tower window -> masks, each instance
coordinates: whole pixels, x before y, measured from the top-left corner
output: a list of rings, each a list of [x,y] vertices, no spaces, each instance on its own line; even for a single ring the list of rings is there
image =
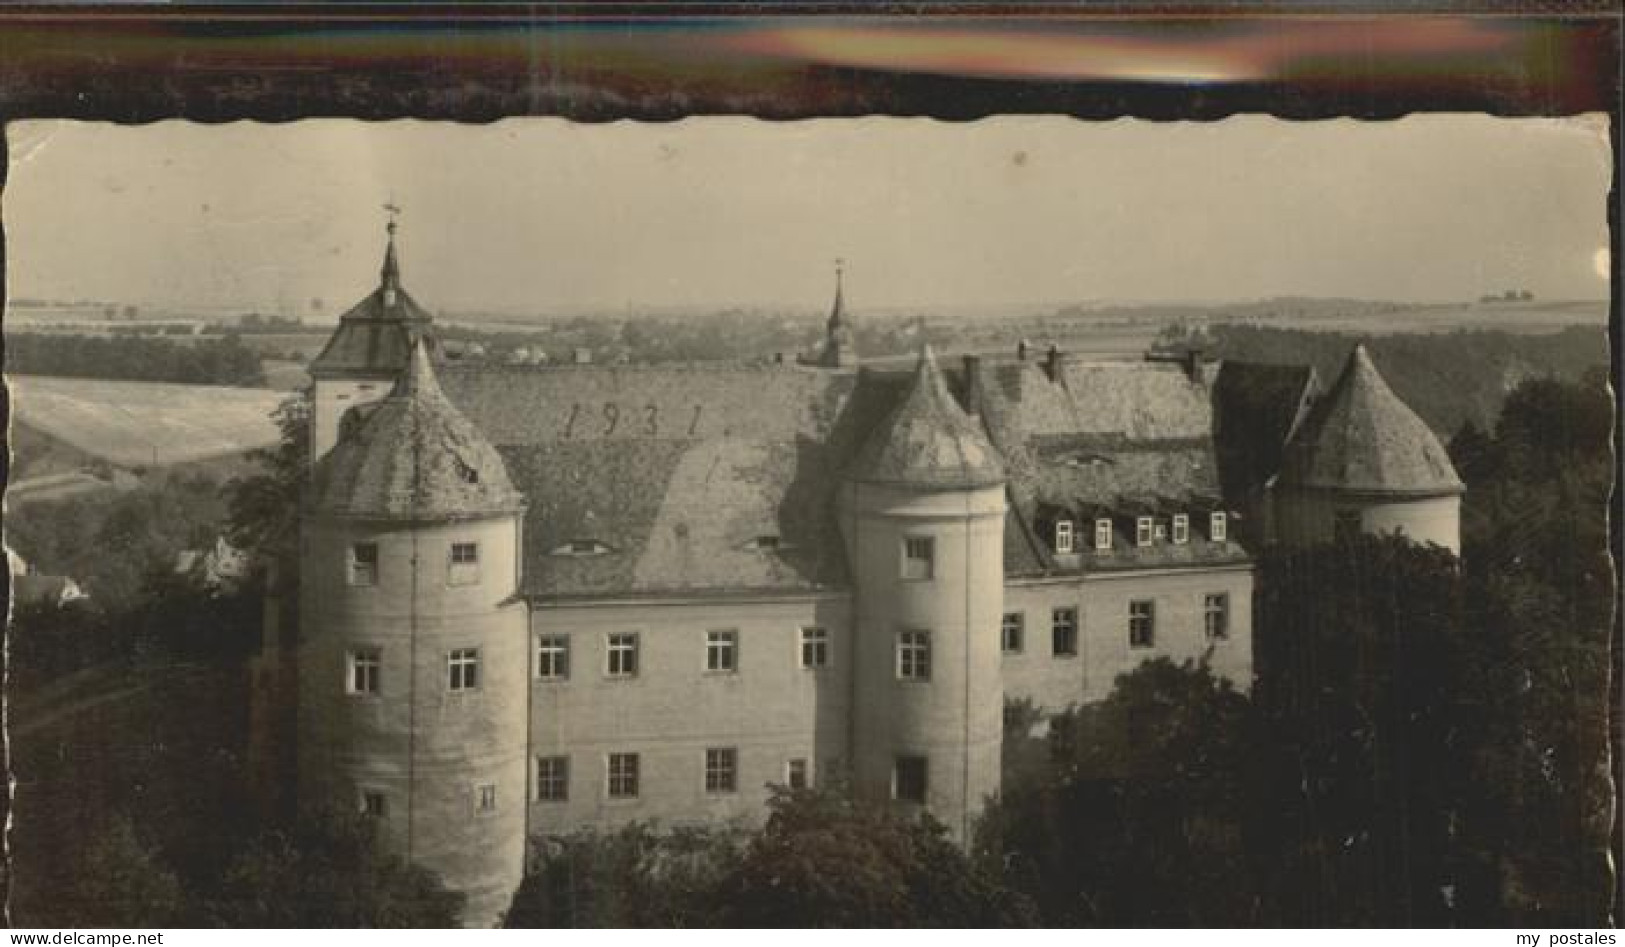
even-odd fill
[[[474,690],[478,687],[479,673],[479,656],[478,649],[473,648],[453,649],[448,655],[447,665],[448,669],[448,689],[454,692]]]
[[[801,667],[809,669],[826,667],[829,663],[829,634],[827,629],[819,627],[807,627],[801,629]]]
[[[1185,514],[1177,514],[1173,517],[1172,530],[1172,541],[1177,545],[1182,545],[1187,543],[1189,539],[1189,517]]]
[[[1055,549],[1058,554],[1071,554],[1074,550],[1074,523],[1070,520],[1060,520],[1055,525]]]
[[[917,630],[898,633],[897,650],[897,675],[900,680],[909,681],[928,681],[930,677],[930,632]]]
[[[640,763],[638,753],[613,753],[608,756],[608,796],[613,799],[637,798],[639,792]]]
[[[1153,521],[1151,517],[1141,516],[1136,519],[1136,546],[1144,547],[1151,546],[1153,539]]]
[[[1210,540],[1216,543],[1227,541],[1227,533],[1228,517],[1226,511],[1213,511],[1210,516]]]
[[[638,635],[634,633],[615,633],[608,636],[607,664],[607,674],[612,677],[635,677],[638,669]]]
[[[1333,531],[1334,541],[1347,542],[1357,537],[1361,532],[1362,526],[1361,515],[1358,510],[1338,510],[1334,512]]]
[[[895,759],[893,781],[893,798],[900,801],[922,804],[926,802],[928,786],[928,759],[922,756],[899,756]]]
[[[349,652],[347,658],[348,667],[347,680],[348,693],[362,695],[373,695],[379,692],[381,673],[381,650],[377,648],[361,648]]]
[[[1108,518],[1100,518],[1095,520],[1095,548],[1099,551],[1108,551],[1112,548],[1113,536],[1112,521]]]
[[[538,637],[536,674],[537,678],[543,680],[567,680],[569,676],[570,652],[570,640],[568,635],[545,635]]]
[[[365,817],[381,819],[387,816],[387,798],[383,792],[375,790],[363,790],[360,796],[360,811]]]
[[[1003,613],[1001,624],[1001,650],[1007,654],[1021,653],[1024,646],[1024,614],[1020,612]]]
[[[448,583],[454,585],[470,585],[478,582],[478,545],[473,542],[457,542],[450,545]]]
[[[904,540],[904,555],[902,577],[909,580],[928,580],[934,577],[934,537],[909,537]]]
[[[705,788],[708,793],[731,793],[737,791],[737,750],[733,748],[708,748],[705,752]]]
[[[538,801],[562,802],[568,800],[569,780],[569,756],[548,756],[536,758],[537,768],[536,797]]]
[[[1052,655],[1058,657],[1072,657],[1078,654],[1078,611],[1076,607],[1058,607],[1052,611]]]
[[[1152,648],[1155,642],[1155,613],[1154,602],[1147,600],[1131,601],[1129,612],[1129,639],[1131,648]]]
[[[497,807],[497,788],[495,784],[483,784],[476,787],[475,800],[476,813],[487,814],[495,812]]]
[[[1204,629],[1206,637],[1210,640],[1221,640],[1229,638],[1229,603],[1227,594],[1223,593],[1207,594],[1204,598]]]
[[[353,586],[372,586],[378,583],[378,548],[376,543],[355,543],[350,547],[348,565],[348,583]]]
[[[735,672],[738,668],[738,632],[733,630],[716,630],[707,632],[706,645],[706,670],[710,672]]]
[[[802,790],[810,787],[809,771],[808,762],[804,757],[787,760],[786,767],[785,783],[788,788],[795,790]]]

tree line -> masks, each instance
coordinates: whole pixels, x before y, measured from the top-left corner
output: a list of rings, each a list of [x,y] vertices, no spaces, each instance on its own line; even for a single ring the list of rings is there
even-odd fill
[[[158,382],[254,387],[266,384],[259,356],[234,335],[218,339],[200,339],[189,345],[163,339],[132,336],[110,337],[37,333],[8,333],[5,342],[5,368],[12,373]]]

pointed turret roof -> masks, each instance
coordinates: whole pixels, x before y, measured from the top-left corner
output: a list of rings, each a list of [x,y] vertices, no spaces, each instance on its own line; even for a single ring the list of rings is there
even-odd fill
[[[836,287],[830,315],[826,323],[826,336],[823,348],[818,357],[818,364],[824,367],[845,367],[855,365],[858,360],[854,331],[846,311],[844,300],[844,262],[838,260],[836,266]]]
[[[1282,484],[1305,488],[1403,495],[1441,495],[1461,492],[1464,488],[1445,450],[1433,432],[1386,384],[1363,345],[1356,345],[1335,385],[1310,413],[1288,448],[1280,479]]]
[[[850,479],[861,482],[931,489],[955,489],[994,486],[1004,483],[1007,477],[999,455],[987,437],[979,419],[963,410],[949,391],[929,343],[923,349],[909,389],[886,419],[872,432],[847,473]]]
[[[377,288],[341,316],[339,327],[307,370],[314,377],[345,375],[394,376],[406,367],[410,350],[418,341],[426,341],[433,355],[438,352],[438,343],[432,332],[432,317],[403,289],[395,241],[396,224],[392,219],[387,226],[388,239]]]
[[[338,444],[316,465],[309,500],[311,512],[327,516],[424,521],[465,519],[516,511],[524,505],[522,496],[513,486],[501,456],[478,429],[442,393],[424,343],[412,344],[406,368],[388,397],[376,404],[356,407],[345,415]]]

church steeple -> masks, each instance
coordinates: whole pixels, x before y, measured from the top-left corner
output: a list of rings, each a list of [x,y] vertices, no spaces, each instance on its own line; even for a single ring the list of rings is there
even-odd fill
[[[398,226],[397,217],[401,209],[391,202],[384,207],[390,216],[386,225],[387,239],[386,251],[380,273],[380,287],[386,306],[393,306],[400,289],[400,274],[396,248],[395,237]]]
[[[838,258],[835,262],[836,286],[831,312],[826,324],[826,339],[818,360],[819,366],[832,368],[856,366],[858,360],[854,331],[847,315],[844,300],[844,260]]]

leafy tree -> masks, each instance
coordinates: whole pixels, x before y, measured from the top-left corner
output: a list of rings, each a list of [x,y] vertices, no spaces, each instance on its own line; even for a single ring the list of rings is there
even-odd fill
[[[1259,923],[1258,886],[1244,846],[1253,799],[1249,792],[1252,729],[1247,698],[1202,665],[1176,665],[1165,659],[1147,663],[1119,678],[1109,698],[1053,717],[1049,734],[1047,767],[1035,778],[1007,779],[1003,798],[989,809],[980,831],[980,844],[1005,870],[1012,884],[1035,898],[1046,925],[1133,926],[1220,926]]]
[[[259,472],[233,479],[226,484],[230,541],[240,548],[264,555],[287,557],[296,547],[296,526],[300,497],[309,470],[311,410],[309,399],[300,393],[284,400],[272,414],[281,434],[277,445],[254,452],[251,458],[259,468]]]
[[[216,890],[208,891],[206,913],[211,924],[230,927],[389,928],[442,928],[459,926],[463,895],[446,890],[435,875],[386,851],[375,837],[375,828],[361,815],[322,814],[303,818],[289,829],[267,829],[252,840],[225,872]]]
[[[186,922],[185,894],[176,875],[165,865],[152,844],[139,836],[132,819],[121,815],[85,833],[94,840],[87,846],[82,871],[74,874],[66,889],[58,891],[61,924],[79,927],[105,928],[110,927],[141,928],[168,927]]]
[[[515,928],[697,927],[714,925],[714,889],[736,859],[743,834],[727,827],[678,829],[663,832],[645,823],[633,823],[611,833],[584,831],[539,843],[534,870],[526,876],[506,917],[505,926]]]
[[[911,818],[886,807],[853,801],[841,792],[780,790],[772,797],[767,825],[750,842],[739,861],[720,886],[720,923],[733,927],[989,927],[1028,926],[1036,920],[1028,900],[1004,887],[998,877],[974,863],[947,835],[945,829],[929,817]]]

